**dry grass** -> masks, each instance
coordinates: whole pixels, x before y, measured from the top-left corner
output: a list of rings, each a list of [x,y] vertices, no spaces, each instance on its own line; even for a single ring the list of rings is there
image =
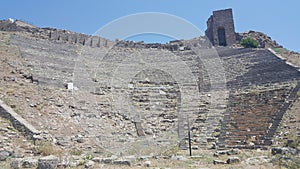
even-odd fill
[[[8,95],[13,94],[14,94],[15,90],[11,88],[9,88],[6,90],[6,94],[10,94]]]
[[[53,155],[61,155],[62,151],[54,146],[53,144],[49,142],[42,141],[37,143],[36,144],[35,149],[35,153],[38,155],[44,155],[42,156]]]
[[[295,65],[300,67],[300,54],[295,52],[290,51],[284,48],[273,48],[274,51],[278,54],[286,59],[287,59],[287,61]]]
[[[83,154],[83,151],[81,149],[73,148],[74,149],[70,150],[70,154],[73,155],[79,156],[79,155]]]

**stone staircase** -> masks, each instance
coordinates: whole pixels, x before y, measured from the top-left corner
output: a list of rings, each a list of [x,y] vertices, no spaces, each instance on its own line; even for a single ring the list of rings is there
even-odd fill
[[[273,135],[267,129],[277,116],[276,111],[280,108],[293,89],[294,80],[299,80],[300,75],[298,71],[266,50],[221,48],[213,49],[201,49],[170,52],[166,50],[156,49],[143,49],[116,47],[109,48],[105,47],[94,48],[87,46],[75,45],[33,38],[16,34],[11,36],[11,44],[18,46],[30,73],[39,83],[56,88],[64,88],[66,83],[73,82],[76,89],[68,96],[73,108],[70,117],[81,125],[84,137],[92,140],[98,145],[116,152],[121,149],[125,152],[136,149],[134,146],[146,144],[151,147],[151,151],[160,151],[166,147],[186,141],[187,133],[187,120],[190,118],[193,144],[206,148],[211,140],[224,145],[244,145],[250,143],[261,144]],[[277,87],[283,83],[289,84],[284,87]],[[247,93],[242,93],[248,88],[252,89]],[[221,137],[215,134],[221,131]],[[274,122],[273,129],[277,126]]]
[[[246,148],[267,145],[269,145],[273,135],[269,137],[265,137],[272,134],[270,133],[275,131],[273,125],[279,125],[278,120],[280,121],[282,117],[278,117],[279,113],[287,111],[282,109],[287,101],[290,97],[291,93],[294,93],[295,89],[295,85],[287,84],[283,84],[279,85],[275,85],[271,87],[261,88],[259,91],[257,88],[252,89],[244,90],[240,92],[231,93],[230,100],[229,108],[226,113],[222,125],[222,132],[219,141],[219,145],[229,147],[233,147]]]

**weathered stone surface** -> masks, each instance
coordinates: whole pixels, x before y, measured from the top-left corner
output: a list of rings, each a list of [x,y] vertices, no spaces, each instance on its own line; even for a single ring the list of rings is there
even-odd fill
[[[217,149],[218,147],[218,146],[216,142],[212,142],[211,150],[212,149]]]
[[[38,165],[37,169],[55,169],[57,167],[58,163],[58,158],[55,156],[51,155],[49,156],[43,157],[38,160]]]
[[[216,157],[220,157],[218,156],[223,155],[227,154],[227,151],[218,151],[214,153],[215,158]]]
[[[41,134],[41,132],[39,131],[26,120],[23,118],[18,114],[10,107],[7,105],[1,100],[0,101],[0,116],[4,118],[9,119],[12,123],[14,127],[20,131],[25,133],[28,137],[29,138],[33,139],[33,136]]]
[[[140,156],[139,159],[142,160],[147,160],[153,158],[153,156],[149,155],[148,156],[142,155],[144,156]]]
[[[21,164],[22,168],[30,168],[37,167],[38,161],[37,159],[33,158],[24,158],[23,160],[22,158]]]
[[[234,24],[232,13],[232,9],[228,9],[224,10],[214,11],[212,16],[208,19],[207,24],[207,29],[205,32],[206,36],[210,39],[211,43],[216,46],[230,46],[236,43],[236,37],[235,33]],[[224,37],[220,36],[223,34]]]
[[[237,157],[229,157],[226,162],[228,163],[226,164],[232,164],[241,162],[239,161],[241,160]]]
[[[38,160],[34,158],[26,157],[28,158],[16,158],[11,161],[10,166],[10,167],[14,169],[27,168],[33,168],[37,167],[38,163]]]
[[[91,160],[97,163],[100,163],[102,160],[103,159],[99,157],[95,157]]]
[[[285,155],[289,154],[294,155],[299,154],[299,150],[289,147],[275,147],[271,149],[271,151],[272,155],[281,154],[281,155]]]
[[[18,24],[17,21],[13,22],[10,22],[6,20],[4,21],[0,21],[0,30],[9,31],[14,31],[31,33],[33,36],[38,38],[51,40],[52,41],[63,42],[73,44],[79,44],[87,46],[96,47],[104,46],[107,47],[112,45],[112,42],[106,39],[98,37],[99,36],[93,36],[77,33],[71,32],[69,31],[50,28],[40,28],[33,26],[32,25],[29,27],[24,25],[31,25],[29,23],[21,22],[24,24]]]
[[[213,160],[213,164],[216,164],[214,165],[219,164],[227,164],[227,162],[226,161],[218,160]]]
[[[238,149],[232,149],[227,151],[227,155],[236,155],[240,154],[240,150]]]
[[[102,158],[101,162],[107,164],[112,164],[114,160],[116,160],[118,157],[114,155],[113,156],[106,158]]]
[[[103,163],[108,164],[112,164],[114,160],[115,159],[109,158],[104,158],[100,161]]]
[[[114,159],[113,164],[118,165],[122,165],[131,166],[131,160],[125,159],[117,159],[119,160],[115,160]]]
[[[224,143],[231,146],[230,147],[254,147],[258,145],[268,145],[272,144],[271,139],[281,121],[283,115],[286,111],[291,103],[283,101],[288,98],[295,99],[294,96],[297,91],[299,87],[299,83],[292,83],[288,84],[284,83],[278,83],[280,84],[271,85],[273,89],[269,89],[270,85],[262,85],[260,89],[256,88],[249,88],[235,94],[232,94],[231,103],[223,121],[223,130],[221,133],[221,139],[219,139],[220,144],[224,138]]]
[[[16,158],[12,160],[10,164],[10,167],[14,169],[18,169],[21,168],[22,160],[21,158]]]
[[[6,151],[0,151],[0,161],[5,161],[10,155],[10,153]]]
[[[87,168],[92,168],[95,164],[95,162],[90,160],[89,160],[85,163],[84,167]]]
[[[180,155],[181,156],[176,156],[174,155],[170,158],[173,160],[185,161],[189,160],[185,157]]]
[[[56,144],[64,147],[69,147],[70,145],[70,139],[66,137],[61,137],[63,136],[59,137],[56,137]]]
[[[144,162],[144,166],[146,167],[150,167],[151,165],[151,161],[148,160]]]
[[[216,157],[223,155],[236,155],[240,153],[240,150],[238,149],[233,149],[229,150],[224,150],[215,152],[214,155]]]

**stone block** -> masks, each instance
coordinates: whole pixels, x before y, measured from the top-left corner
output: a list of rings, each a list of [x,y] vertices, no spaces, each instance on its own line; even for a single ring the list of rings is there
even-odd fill
[[[227,162],[226,161],[218,160],[213,160],[213,164],[217,165],[218,164],[227,164]]]
[[[131,161],[126,159],[121,159],[113,161],[113,164],[120,165],[132,166],[131,165]]]
[[[284,155],[289,155],[287,154],[295,155],[300,153],[296,150],[296,149],[288,147],[275,147],[271,149],[272,156],[273,155],[279,154]]]
[[[148,160],[144,162],[144,166],[146,167],[150,167],[151,165],[151,161]]]
[[[38,160],[38,165],[37,169],[53,169],[57,168],[58,162],[58,158],[55,156],[51,155],[49,156],[43,157]]]
[[[10,155],[11,154],[7,151],[0,151],[0,161],[5,161]]]
[[[237,157],[229,157],[226,162],[228,163],[226,164],[233,164],[241,162],[239,161],[241,160]]]
[[[38,160],[33,158],[26,158],[22,159],[21,163],[21,167],[24,168],[33,168],[37,166],[38,162]]]

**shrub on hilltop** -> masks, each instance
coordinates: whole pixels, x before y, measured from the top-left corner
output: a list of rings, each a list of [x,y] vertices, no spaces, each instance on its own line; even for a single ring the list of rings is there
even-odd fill
[[[245,37],[247,38],[243,38],[240,42],[241,45],[246,48],[257,48],[258,46],[258,42],[254,39],[250,37]]]

